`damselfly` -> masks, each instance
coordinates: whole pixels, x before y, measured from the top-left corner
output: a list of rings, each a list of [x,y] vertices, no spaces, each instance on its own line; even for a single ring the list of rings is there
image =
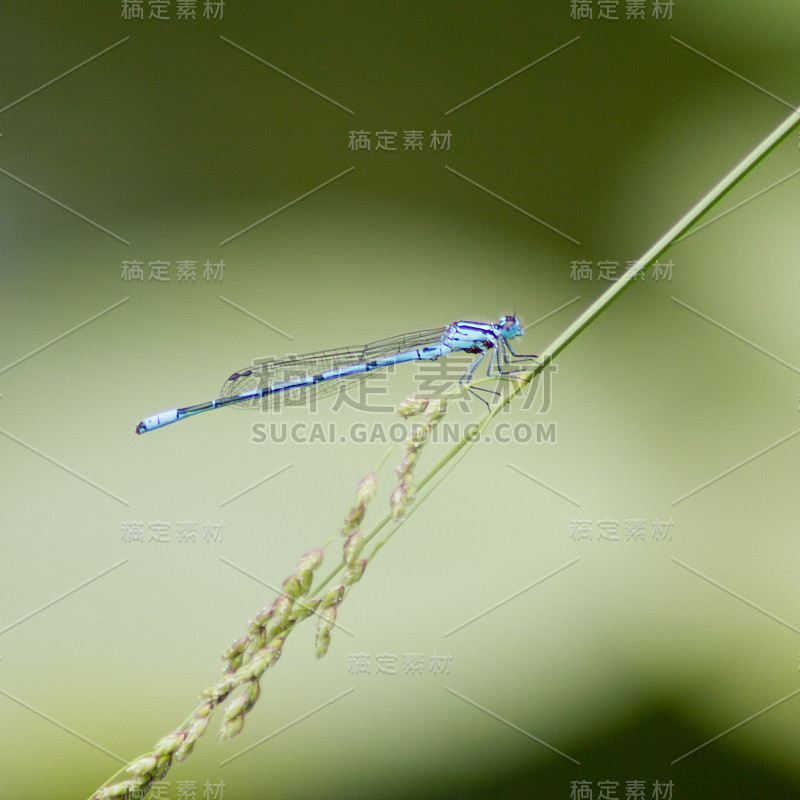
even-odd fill
[[[509,339],[521,336],[524,329],[514,316],[501,316],[498,323],[458,321],[442,328],[419,331],[377,341],[366,345],[314,352],[280,360],[267,360],[232,374],[223,385],[220,398],[196,405],[174,409],[146,418],[137,424],[136,432],[141,434],[208,410],[235,405],[274,411],[284,405],[297,403],[298,392],[306,402],[337,393],[350,383],[362,380],[372,373],[402,362],[435,359],[458,351],[477,355],[460,380],[462,384],[469,383],[482,359],[491,351],[487,369],[487,376],[500,377],[515,371],[512,367],[520,360],[535,359],[534,355],[516,354],[509,343]]]

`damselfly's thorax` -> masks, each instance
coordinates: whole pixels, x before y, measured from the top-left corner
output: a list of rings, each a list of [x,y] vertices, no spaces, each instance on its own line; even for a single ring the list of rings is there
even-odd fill
[[[472,354],[479,354],[487,351],[499,345],[502,341],[522,335],[523,330],[515,316],[507,315],[500,318],[499,323],[485,323],[469,321],[458,321],[449,325],[442,339],[442,343],[449,348]]]

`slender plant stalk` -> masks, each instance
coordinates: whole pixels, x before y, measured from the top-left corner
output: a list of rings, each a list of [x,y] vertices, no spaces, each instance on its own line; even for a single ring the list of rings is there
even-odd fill
[[[127,765],[96,791],[92,798],[144,798],[156,780],[162,779],[174,761],[183,761],[204,733],[212,713],[237,689],[243,690],[227,704],[219,737],[224,740],[240,733],[246,716],[258,700],[262,674],[279,659],[285,639],[301,621],[312,615],[317,617],[316,653],[319,658],[327,652],[338,608],[350,588],[362,578],[366,566],[399,527],[393,524],[384,538],[376,542],[365,557],[359,558],[369,543],[393,521],[401,522],[415,511],[435,486],[414,502],[416,495],[436,478],[442,479],[480,438],[480,433],[552,360],[724,195],[800,124],[800,109],[795,109],[785,120],[660,237],[630,268],[582,313],[546,348],[536,367],[509,377],[505,393],[420,479],[415,478],[414,467],[430,433],[446,411],[447,398],[429,403],[412,398],[398,409],[403,417],[423,416],[425,423],[411,432],[403,447],[403,459],[396,472],[399,482],[392,494],[391,506],[366,534],[360,532],[366,509],[375,493],[376,475],[370,472],[358,486],[355,502],[339,532],[344,540],[342,560],[312,587],[313,576],[322,562],[324,549],[338,537],[332,536],[322,548],[310,551],[300,558],[296,570],[284,581],[279,597],[250,622],[247,633],[235,641],[223,654],[223,677],[201,694],[202,702],[175,731],[161,738],[153,750]],[[115,781],[125,771],[132,777]],[[323,593],[340,575],[339,582]]]
[[[797,108],[771,133],[749,153],[704,196],[678,220],[615,282],[593,303],[546,349],[543,361],[543,367],[558,354],[642,273],[653,263],[702,216],[729,191],[773,149],[800,124],[800,108]]]
[[[659,258],[690,228],[705,214],[769,153],[800,124],[800,108],[796,108],[782,123],[751,151],[635,261],[619,278],[546,347],[536,368],[529,372],[521,373],[514,379],[512,389],[479,421],[476,433],[482,431],[504,406],[511,402],[537,374],[544,370],[565,347],[573,340],[627,288]],[[420,490],[429,482],[462,451],[471,447],[480,437],[465,433],[461,438],[416,484]],[[367,542],[392,519],[388,512],[364,538]],[[328,581],[333,576],[325,576]]]

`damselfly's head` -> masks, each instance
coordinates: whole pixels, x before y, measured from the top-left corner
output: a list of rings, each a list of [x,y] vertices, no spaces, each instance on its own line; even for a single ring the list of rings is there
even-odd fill
[[[498,324],[494,327],[497,329],[497,333],[507,339],[516,337],[522,335],[524,331],[520,323],[516,317],[511,315],[501,316]]]

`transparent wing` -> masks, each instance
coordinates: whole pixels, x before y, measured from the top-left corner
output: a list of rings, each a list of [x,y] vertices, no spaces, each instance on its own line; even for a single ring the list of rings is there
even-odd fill
[[[385,370],[389,366],[375,367],[365,371],[324,380],[311,384],[306,383],[309,377],[361,364],[367,364],[424,346],[437,343],[448,328],[444,327],[406,334],[381,340],[365,345],[312,352],[294,357],[258,359],[252,365],[234,373],[226,380],[221,389],[221,398],[232,397],[249,392],[266,389],[275,385],[297,381],[297,385],[266,394],[262,397],[245,399],[240,403],[232,404],[237,408],[274,411],[284,406],[307,405],[314,400],[330,396],[346,390],[350,386]]]

